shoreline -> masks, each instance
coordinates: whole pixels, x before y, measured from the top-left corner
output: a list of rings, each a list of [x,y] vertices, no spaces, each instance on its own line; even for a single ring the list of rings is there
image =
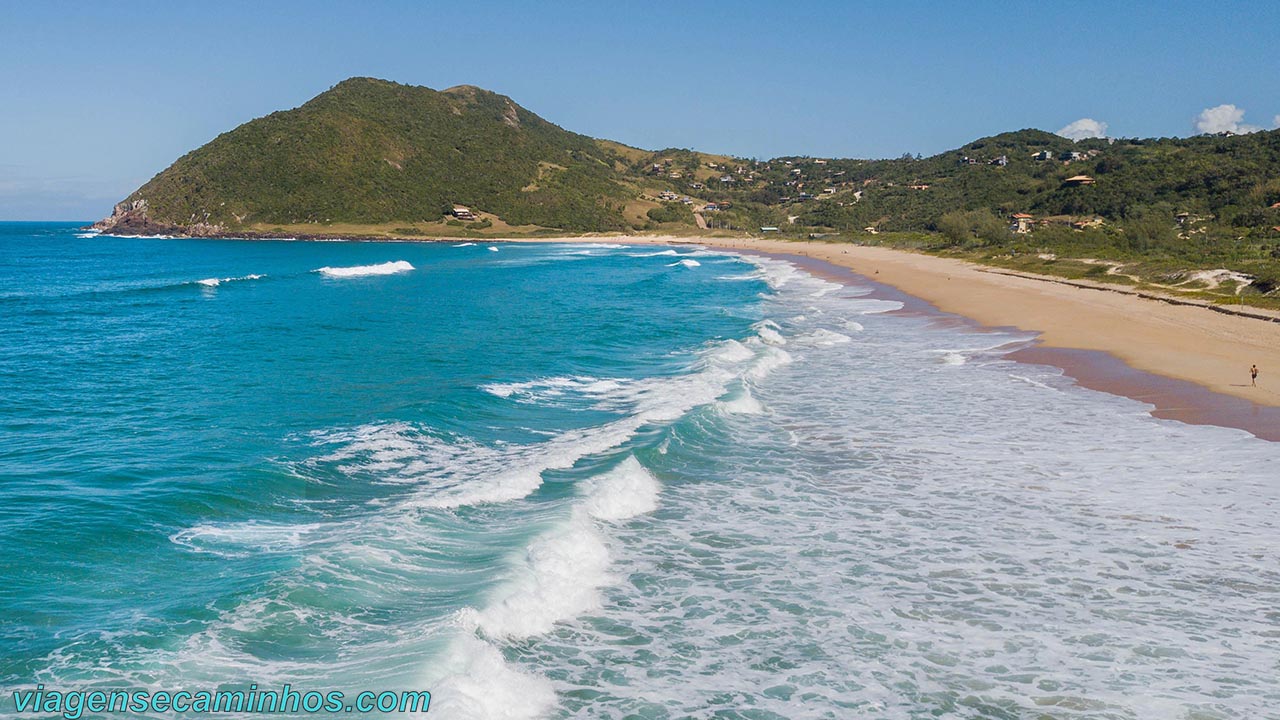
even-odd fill
[[[1148,413],[1154,417],[1196,425],[1210,425],[1244,430],[1263,440],[1280,442],[1280,407],[1262,405],[1231,395],[1221,394],[1197,384],[1134,368],[1115,355],[1104,351],[1064,348],[1044,344],[1042,337],[1037,337],[1031,346],[1007,352],[1003,357],[1016,362],[1057,367],[1080,387],[1137,400],[1154,406]],[[752,252],[790,261],[811,273],[842,283],[854,282],[874,289],[867,297],[903,302],[903,309],[889,313],[906,313],[961,325],[974,332],[1020,328],[986,325],[962,314],[943,311],[928,301],[835,264],[803,256]]]
[[[1035,345],[1006,354],[1011,360],[1057,367],[1083,387],[1152,404],[1152,417],[1241,429],[1265,440],[1280,442],[1280,381],[1268,381],[1280,371],[1280,321],[1223,311],[1196,303],[1179,303],[1113,288],[1007,272],[961,260],[881,247],[816,241],[737,237],[584,235],[578,236],[506,238],[328,238],[356,242],[620,243],[663,246],[699,246],[778,257],[843,283],[870,284],[880,296],[905,302],[906,310],[960,322],[975,330],[1009,328],[1037,334]],[[1260,370],[1258,387],[1250,386],[1248,368],[1255,363]],[[314,239],[237,237],[242,240]]]
[[[1268,385],[1266,372],[1280,372],[1280,324],[1265,318],[1226,314],[1198,305],[1168,303],[1158,299],[1020,275],[993,273],[974,263],[879,247],[752,238],[615,236],[601,237],[508,239],[504,242],[624,243],[641,245],[700,246],[765,255],[794,262],[810,271],[844,283],[868,284],[877,290],[872,296],[903,301],[904,310],[962,323],[975,330],[1009,328],[1037,334],[1035,345],[1005,355],[1015,361],[1057,367],[1082,387],[1148,403],[1153,417],[1243,430],[1261,439],[1280,443],[1280,381]],[[1261,381],[1256,388],[1249,385],[1248,368],[1257,363]]]

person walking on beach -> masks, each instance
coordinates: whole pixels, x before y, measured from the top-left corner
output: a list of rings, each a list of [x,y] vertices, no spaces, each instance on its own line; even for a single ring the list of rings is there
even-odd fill
[[[1256,364],[1252,365],[1250,370],[1251,378],[1251,382],[1252,386],[1256,387],[1256,381],[1258,374],[1258,369]]]

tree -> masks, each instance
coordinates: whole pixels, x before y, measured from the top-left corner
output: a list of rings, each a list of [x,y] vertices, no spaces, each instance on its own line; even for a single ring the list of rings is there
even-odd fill
[[[950,242],[954,246],[972,244],[976,241],[992,244],[999,243],[1008,239],[1010,234],[1006,224],[989,210],[984,209],[965,211],[955,211],[944,214],[938,221],[937,228]]]

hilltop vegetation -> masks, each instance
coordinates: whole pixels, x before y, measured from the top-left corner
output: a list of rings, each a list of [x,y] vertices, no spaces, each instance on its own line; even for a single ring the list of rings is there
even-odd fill
[[[440,91],[367,78],[346,80],[301,106],[246,123],[184,156],[131,195],[101,227],[211,234],[324,232],[327,227],[378,235],[527,233],[655,230],[700,233],[697,226],[740,231],[776,226],[784,236],[831,235],[868,242],[893,238],[926,248],[965,251],[988,255],[1060,254],[1127,260],[1165,259],[1275,274],[1280,240],[1280,130],[1237,136],[1072,141],[1043,131],[1025,130],[992,136],[934,156],[876,160],[787,157],[764,161],[673,149],[652,152],[575,134],[548,122],[503,96],[467,85]],[[465,205],[476,213],[461,220],[448,217],[454,205]]]
[[[669,166],[681,177],[670,181],[681,191],[699,192],[712,200],[727,200],[750,209],[762,221],[844,231],[939,232],[947,214],[982,210],[1005,222],[1012,213],[1028,213],[1050,224],[1090,223],[1094,225],[1155,220],[1172,234],[1179,219],[1201,230],[1216,227],[1270,232],[1280,221],[1280,208],[1270,208],[1280,200],[1280,131],[1237,136],[1207,136],[1150,140],[1071,140],[1033,129],[992,136],[928,158],[905,157],[892,160],[855,160],[790,157],[764,161],[735,160],[725,166],[709,163],[724,172],[702,188],[684,172],[687,163],[677,157]],[[1075,176],[1087,177],[1081,184],[1067,182]]]
[[[457,204],[480,208],[514,225],[537,225],[575,231],[623,229],[620,209],[631,190],[619,184],[612,154],[589,138],[560,129],[498,94],[467,86],[438,91],[366,78],[355,78],[341,83],[298,108],[248,122],[184,156],[131,195],[127,202],[145,199],[151,222],[182,226],[199,223],[231,230],[250,226],[342,223],[435,222]]]

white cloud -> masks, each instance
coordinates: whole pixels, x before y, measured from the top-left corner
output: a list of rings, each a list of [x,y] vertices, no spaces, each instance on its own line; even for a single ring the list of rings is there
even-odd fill
[[[1232,104],[1224,104],[1211,108],[1207,108],[1198,115],[1194,122],[1194,129],[1200,133],[1215,133],[1228,132],[1238,134],[1245,134],[1259,131],[1263,128],[1243,122],[1245,110]]]
[[[1089,118],[1081,118],[1058,130],[1056,134],[1076,141],[1088,138],[1105,138],[1109,124]]]
[[[1280,128],[1280,113],[1273,118],[1273,126],[1277,128]]]

